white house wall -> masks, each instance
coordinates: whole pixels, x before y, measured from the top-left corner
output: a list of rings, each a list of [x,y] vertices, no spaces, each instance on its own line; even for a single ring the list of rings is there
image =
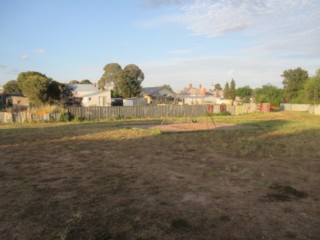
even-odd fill
[[[92,95],[83,97],[82,101],[82,105],[86,107],[91,106],[111,106],[111,92],[109,91],[106,91]],[[105,98],[104,100],[103,102],[103,98]]]

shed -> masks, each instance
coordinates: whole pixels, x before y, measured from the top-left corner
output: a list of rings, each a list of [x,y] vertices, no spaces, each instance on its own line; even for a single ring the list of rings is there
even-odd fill
[[[135,97],[137,98],[132,98],[124,99],[123,102],[123,106],[143,106],[147,104],[147,102],[145,98],[139,98]]]

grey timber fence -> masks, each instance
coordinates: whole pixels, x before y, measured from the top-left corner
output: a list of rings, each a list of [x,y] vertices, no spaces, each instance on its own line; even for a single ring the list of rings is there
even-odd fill
[[[179,117],[202,116],[206,114],[206,106],[200,105],[189,106],[189,105],[168,105],[164,106],[140,106],[128,107],[124,106],[112,107],[69,107],[68,111],[75,117],[86,119],[104,119],[127,118],[152,118],[175,117]]]
[[[113,119],[128,118],[156,118],[185,117],[190,118],[203,116],[207,113],[219,113],[222,111],[227,111],[232,115],[236,115],[257,112],[268,112],[270,104],[245,104],[236,106],[216,105],[168,105],[158,106],[160,105],[134,106],[96,107],[69,107],[66,109],[73,117],[82,119],[91,120]],[[10,113],[4,112],[0,112],[0,123],[14,123],[39,122],[45,122],[60,121],[61,113],[33,114],[26,111],[24,112]]]
[[[320,105],[304,104],[280,104],[280,109],[283,111],[301,112],[309,112],[310,114],[319,115],[320,115]]]

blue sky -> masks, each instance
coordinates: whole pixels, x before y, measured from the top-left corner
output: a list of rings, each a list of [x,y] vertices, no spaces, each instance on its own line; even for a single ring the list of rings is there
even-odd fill
[[[88,79],[93,82],[97,82],[103,74],[103,68],[106,64],[116,62],[123,66],[133,63],[139,66],[145,74],[144,87],[170,84],[176,92],[191,83],[195,85],[201,84],[208,88],[213,84],[219,83],[223,86],[233,78],[238,86],[250,85],[252,87],[258,87],[268,83],[281,87],[281,75],[284,70],[301,67],[309,71],[309,75],[314,75],[316,70],[320,68],[320,0],[314,0],[133,0],[0,0],[0,85],[4,85],[8,80],[16,79],[19,73],[25,71],[38,71],[60,82]]]

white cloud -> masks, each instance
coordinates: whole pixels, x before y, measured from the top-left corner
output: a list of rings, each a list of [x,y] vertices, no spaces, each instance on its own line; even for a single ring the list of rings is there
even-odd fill
[[[234,69],[232,69],[228,71],[228,75],[232,77],[234,77],[236,73]]]
[[[206,52],[207,56],[188,58],[179,58],[166,61],[140,64],[145,71],[146,79],[144,84],[149,86],[169,83],[176,91],[189,83],[198,84],[218,83],[222,84],[234,77],[238,86],[248,85],[255,87],[270,83],[281,87],[282,80],[281,75],[284,70],[299,67],[306,69],[312,75],[319,66],[320,56],[320,0],[285,0],[281,1],[275,0],[197,0],[187,3],[176,13],[165,16],[161,16],[144,23],[150,27],[175,23],[182,24],[195,36],[207,38],[208,42],[213,38],[219,37],[220,42],[226,39],[226,45],[230,43],[232,36],[232,50],[237,56],[224,56],[217,56],[218,52]],[[174,54],[183,54],[183,49],[170,52]],[[231,35],[235,32],[241,32],[241,34]],[[212,39],[212,46],[216,41]],[[227,36],[231,38],[223,38]]]
[[[43,49],[38,49],[34,51],[36,54],[44,54],[45,52],[45,50]]]
[[[27,54],[23,54],[23,56],[22,54],[20,58],[24,60],[25,60],[29,59],[29,55]]]
[[[279,17],[276,22],[280,23],[280,27],[284,24],[286,24],[288,10],[299,10],[306,6],[314,7],[314,5],[318,5],[316,1],[296,0],[285,0],[281,1],[275,0],[257,0],[253,1],[243,0],[197,0],[192,4],[184,6],[179,17],[180,21],[183,23],[195,34],[205,35],[209,37],[216,37],[231,32],[245,29],[260,23],[265,20],[267,20],[267,24],[270,25],[269,18],[275,16]],[[279,28],[279,25],[272,25],[272,28]],[[296,11],[297,16],[304,13]]]
[[[320,0],[213,0],[196,0],[191,3],[185,3],[183,7],[177,13],[164,16],[158,16],[147,21],[139,22],[138,25],[144,27],[155,27],[165,24],[179,23],[186,27],[194,35],[200,35],[212,38],[229,34],[235,32],[242,31],[248,37],[254,40],[254,51],[261,54],[266,53],[272,54],[276,51],[280,51],[287,55],[297,55],[314,56],[319,57],[320,53],[320,48],[318,47],[320,40]]]

